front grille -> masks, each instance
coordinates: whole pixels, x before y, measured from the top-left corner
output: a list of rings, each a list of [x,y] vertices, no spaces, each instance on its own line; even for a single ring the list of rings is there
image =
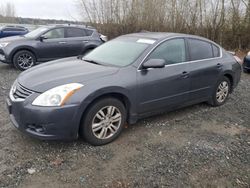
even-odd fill
[[[16,87],[13,92],[13,97],[16,99],[20,99],[24,100],[32,94],[33,92],[17,83],[15,87]]]

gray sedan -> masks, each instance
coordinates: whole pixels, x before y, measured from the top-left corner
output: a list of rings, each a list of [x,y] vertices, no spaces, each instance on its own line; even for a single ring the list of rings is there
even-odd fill
[[[11,120],[20,131],[41,139],[76,139],[79,135],[92,145],[101,145],[109,143],[118,137],[122,131],[126,122],[132,124],[145,117],[202,102],[207,102],[213,106],[219,106],[225,103],[229,95],[238,84],[241,74],[241,66],[231,54],[212,41],[196,36],[171,33],[136,33],[119,37],[102,45],[83,57],[63,59],[40,65],[22,73],[14,83],[11,89],[7,102]]]

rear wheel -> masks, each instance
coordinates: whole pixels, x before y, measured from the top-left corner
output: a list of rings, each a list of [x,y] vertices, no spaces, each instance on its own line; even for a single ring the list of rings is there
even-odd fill
[[[14,55],[13,60],[14,66],[18,69],[22,71],[26,70],[30,68],[35,65],[36,61],[36,59],[34,55],[34,54],[29,51],[25,50],[22,50],[18,52]]]
[[[220,106],[224,104],[228,98],[230,93],[231,86],[231,82],[230,81],[227,77],[222,77],[224,78],[220,79],[215,88],[213,92],[212,101],[212,106]]]
[[[93,104],[87,112],[83,119],[80,131],[81,136],[89,143],[96,146],[110,143],[118,137],[122,131],[126,120],[126,110],[122,102],[114,98],[105,98],[101,100],[100,100]]]

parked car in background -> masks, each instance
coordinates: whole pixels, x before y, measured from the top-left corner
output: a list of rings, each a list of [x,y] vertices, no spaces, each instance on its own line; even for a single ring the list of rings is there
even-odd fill
[[[248,52],[247,56],[244,58],[243,63],[243,71],[246,73],[250,73],[250,52]]]
[[[18,26],[10,25],[11,26],[6,26],[0,27],[0,38],[3,38],[13,36],[24,35],[28,33],[29,31],[28,29],[22,26]]]
[[[55,25],[53,26],[47,26],[41,27],[23,36],[10,37],[2,39],[0,39],[0,61],[10,64],[14,64],[15,67],[20,70],[26,70],[33,66],[38,62],[45,62],[56,59],[85,54],[100,45],[104,43],[105,36],[98,33],[96,29],[83,26],[59,25]]]
[[[232,55],[213,42],[201,37],[189,35],[169,33],[137,33],[119,37],[100,46],[83,57],[62,59],[32,68],[22,73],[13,84],[7,102],[11,120],[16,128],[25,133],[41,139],[75,139],[80,135],[88,142],[93,145],[102,145],[110,142],[117,138],[122,131],[126,122],[134,123],[139,119],[159,113],[202,102],[207,102],[214,106],[223,105],[227,100],[229,95],[237,86],[241,76],[241,66]]]

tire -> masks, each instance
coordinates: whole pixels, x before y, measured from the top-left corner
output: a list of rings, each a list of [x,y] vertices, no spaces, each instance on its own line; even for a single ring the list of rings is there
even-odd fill
[[[15,67],[19,70],[23,71],[28,69],[35,65],[36,63],[36,58],[32,52],[25,50],[20,50],[22,51],[18,51],[14,56],[13,59],[13,63]]]
[[[220,79],[217,83],[213,92],[212,97],[212,102],[211,100],[210,104],[215,107],[223,105],[228,99],[231,89],[231,84],[230,80],[226,77],[224,77]]]
[[[97,146],[104,145],[109,143],[116,139],[121,133],[124,127],[126,121],[126,117],[127,115],[126,110],[122,102],[117,99],[113,98],[105,98],[100,100],[99,100],[92,105],[87,111],[85,116],[83,118],[82,123],[80,129],[80,134],[86,142],[87,142],[92,145]]]

